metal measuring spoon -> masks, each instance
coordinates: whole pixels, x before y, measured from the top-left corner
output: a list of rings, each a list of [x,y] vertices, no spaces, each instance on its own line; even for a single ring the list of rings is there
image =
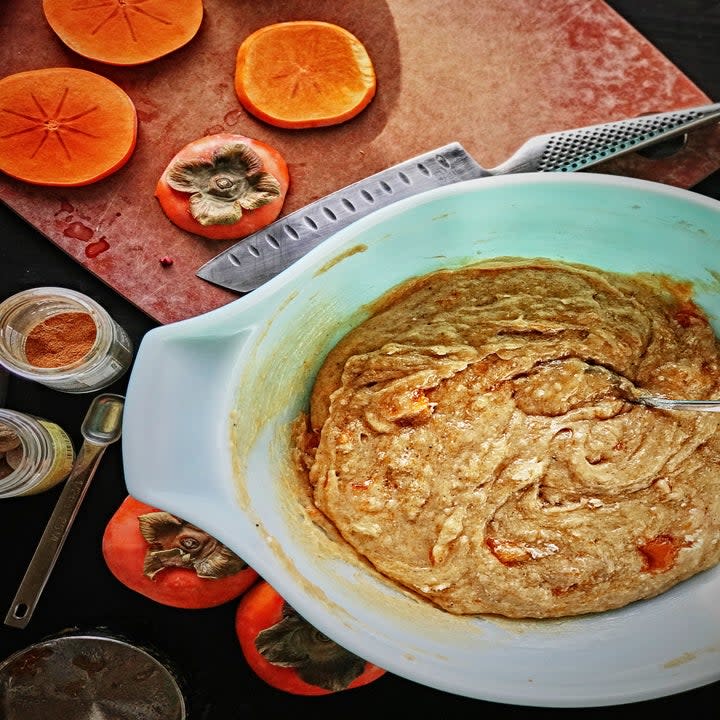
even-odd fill
[[[57,502],[4,621],[6,625],[21,628],[27,625],[53,568],[95,472],[107,446],[119,440],[121,436],[124,396],[106,393],[94,398],[80,427],[84,440]]]

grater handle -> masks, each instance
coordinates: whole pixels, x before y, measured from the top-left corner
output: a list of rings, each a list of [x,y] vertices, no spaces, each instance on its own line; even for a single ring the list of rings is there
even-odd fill
[[[522,145],[507,161],[489,171],[493,175],[500,175],[527,172],[570,172],[579,171],[618,156],[667,140],[714,121],[720,123],[720,103],[642,116],[636,118],[588,126],[570,130],[535,136]]]

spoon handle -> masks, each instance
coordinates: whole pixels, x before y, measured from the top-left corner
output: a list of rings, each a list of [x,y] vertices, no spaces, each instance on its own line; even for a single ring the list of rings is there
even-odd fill
[[[637,399],[637,402],[644,405],[661,409],[676,410],[685,410],[709,412],[720,412],[720,400],[690,400],[684,399],[678,400],[655,397],[642,397]]]
[[[5,625],[24,628],[28,623],[57,559],[107,445],[99,445],[85,441],[81,447],[70,475],[66,481],[60,496],[50,517],[5,619]]]

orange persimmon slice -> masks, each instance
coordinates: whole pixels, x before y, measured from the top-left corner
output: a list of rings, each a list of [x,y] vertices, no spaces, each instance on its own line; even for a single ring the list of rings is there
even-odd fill
[[[31,70],[7,76],[0,80],[0,171],[25,182],[50,186],[79,186],[93,183],[120,169],[129,159],[135,148],[137,137],[137,113],[131,98],[114,82],[93,72],[80,69],[62,67]]]
[[[291,21],[268,25],[252,33],[240,45],[236,58],[235,89],[241,104],[246,110],[260,119],[275,126],[292,129],[335,125],[356,117],[370,102],[376,93],[376,77],[372,61],[360,40],[344,28],[323,21]]]
[[[188,43],[198,32],[203,16],[203,0],[43,0],[43,12],[50,26],[64,44],[83,57],[108,64],[126,66],[147,63],[170,53]]]

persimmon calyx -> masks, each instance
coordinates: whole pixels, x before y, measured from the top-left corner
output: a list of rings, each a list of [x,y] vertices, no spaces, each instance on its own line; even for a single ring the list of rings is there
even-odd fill
[[[149,546],[144,559],[143,573],[152,580],[159,571],[171,567],[179,567],[194,570],[199,577],[215,579],[235,574],[247,568],[247,563],[216,539],[197,527],[169,513],[162,511],[157,511],[138,516],[140,531]]]
[[[166,179],[171,189],[190,194],[189,207],[192,217],[203,226],[223,224],[230,225],[240,221],[244,210],[253,210],[273,201],[282,195],[280,183],[272,174],[261,170],[262,161],[259,155],[246,144],[238,142],[216,148],[209,160],[179,160],[169,166]]]
[[[347,689],[365,670],[365,661],[336,643],[306,621],[288,603],[283,602],[281,619],[273,625],[259,632],[255,639],[256,650],[271,664],[281,667],[294,669],[304,682],[334,692]]]

